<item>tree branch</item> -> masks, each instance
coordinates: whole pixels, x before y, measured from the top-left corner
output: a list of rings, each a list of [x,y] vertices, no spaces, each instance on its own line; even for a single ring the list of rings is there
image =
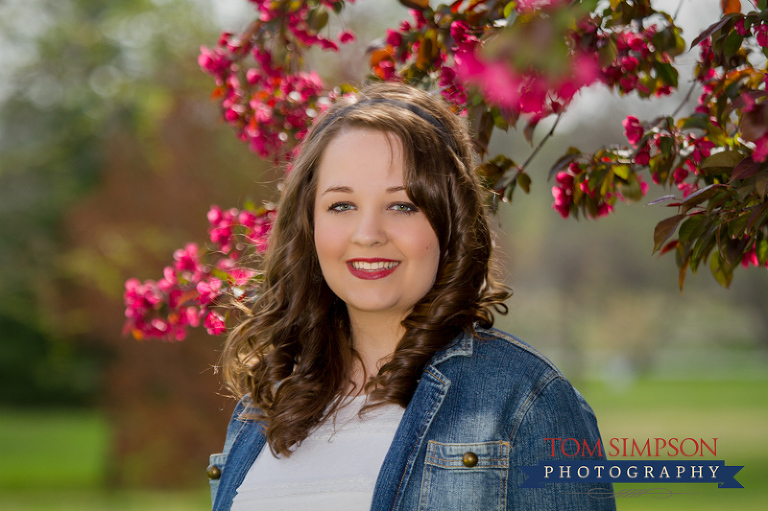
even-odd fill
[[[557,116],[555,121],[549,131],[544,137],[537,145],[536,147],[521,166],[520,165],[520,169],[524,171],[528,166],[541,149],[548,139],[552,137],[557,126],[559,122],[562,117],[563,113],[557,114]]]

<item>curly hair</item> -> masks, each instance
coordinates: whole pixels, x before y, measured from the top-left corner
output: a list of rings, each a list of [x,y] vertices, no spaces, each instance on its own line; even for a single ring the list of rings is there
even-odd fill
[[[439,240],[441,255],[433,288],[417,302],[402,323],[405,332],[392,355],[362,389],[369,394],[366,408],[392,402],[407,407],[422,371],[436,351],[448,346],[461,332],[473,333],[476,324],[487,327],[493,324],[493,312],[507,313],[504,302],[512,293],[495,279],[491,272],[492,236],[488,224],[481,186],[473,172],[471,142],[464,124],[439,98],[406,85],[389,83],[370,86],[332,106],[302,141],[301,152],[288,177],[263,264],[263,283],[246,319],[235,328],[226,342],[221,361],[224,381],[237,397],[248,395],[266,426],[267,441],[274,453],[287,456],[307,436],[311,428],[333,414],[343,402],[342,394],[357,356],[352,344],[349,319],[344,302],[337,298],[324,281],[314,244],[314,206],[317,184],[318,164],[327,145],[346,129],[370,129],[396,136],[402,142],[405,162],[405,191],[412,202],[425,214]]]

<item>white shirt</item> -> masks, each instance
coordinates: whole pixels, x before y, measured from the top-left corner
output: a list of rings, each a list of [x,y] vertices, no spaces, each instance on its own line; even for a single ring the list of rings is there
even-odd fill
[[[275,458],[267,445],[262,450],[238,489],[232,505],[232,511],[245,511],[267,509],[278,511],[308,510],[321,511],[366,511],[370,509],[377,476],[405,409],[397,405],[386,405],[366,412],[362,418],[357,415],[365,401],[365,395],[353,399],[339,410],[336,415],[315,428],[290,457]]]

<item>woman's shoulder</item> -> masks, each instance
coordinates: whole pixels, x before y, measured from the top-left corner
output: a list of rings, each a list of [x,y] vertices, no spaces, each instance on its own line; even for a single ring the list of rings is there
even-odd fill
[[[524,341],[506,332],[493,328],[484,328],[476,327],[474,335],[466,336],[453,346],[464,356],[454,356],[436,368],[443,373],[458,387],[493,389],[501,396],[530,405],[545,395],[545,402],[552,403],[557,407],[569,405],[593,415],[594,413],[581,395],[555,364]]]
[[[487,367],[497,366],[501,368],[508,368],[517,372],[524,368],[529,372],[539,372],[548,376],[562,377],[563,375],[554,363],[526,342],[511,334],[495,328],[485,328],[477,326],[473,335],[465,335],[452,346],[462,346],[464,353],[469,356],[456,358],[464,358],[466,364],[478,364]]]
[[[476,327],[473,334],[461,334],[448,348],[437,353],[432,362],[432,366],[455,384],[461,386],[478,386],[502,389],[507,393],[533,396],[549,390],[571,388],[571,384],[555,364],[524,341],[506,332],[493,328]]]

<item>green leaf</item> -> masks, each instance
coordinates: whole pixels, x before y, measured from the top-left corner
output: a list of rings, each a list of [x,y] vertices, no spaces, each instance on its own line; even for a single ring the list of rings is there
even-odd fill
[[[492,113],[493,116],[494,126],[499,129],[503,131],[508,131],[509,125],[506,120],[501,114],[498,109],[494,109]]]
[[[616,42],[613,38],[609,38],[606,44],[605,44],[598,49],[598,57],[600,66],[604,68],[609,66],[615,61],[618,51]]]
[[[768,239],[762,239],[756,243],[755,248],[756,253],[758,261],[761,266],[765,266],[768,261]]]
[[[703,160],[700,165],[700,168],[705,169],[716,167],[721,168],[723,167],[732,168],[744,160],[744,156],[738,151],[722,151],[711,155]]]
[[[649,169],[651,173],[659,176],[659,180],[662,184],[667,180],[674,163],[675,159],[674,155],[666,156],[661,154],[654,156],[650,159]]]
[[[736,218],[728,223],[728,234],[733,238],[739,239],[743,237],[746,231],[749,218],[750,214],[748,211],[740,212]]]
[[[659,150],[666,156],[671,155],[675,146],[674,139],[669,136],[662,136],[659,140]]]
[[[653,65],[657,73],[657,77],[666,85],[676,88],[678,85],[678,73],[676,69],[672,65],[668,63],[663,63],[657,62]]]
[[[618,181],[618,187],[620,192],[624,198],[628,201],[636,202],[642,199],[643,195],[641,186],[638,178],[636,174],[631,174],[627,182],[625,183]]]
[[[685,216],[687,215],[681,214],[663,220],[657,224],[654,230],[654,248],[653,253],[655,253],[661,249],[669,238],[673,235],[680,221],[687,217]]]
[[[679,269],[678,283],[681,291],[682,292],[687,271],[689,263],[686,259],[685,261],[681,261],[678,265]]]
[[[602,166],[595,169],[589,176],[588,187],[590,191],[594,191],[602,188],[608,174],[608,169],[606,166]]]
[[[503,12],[503,16],[507,21],[508,25],[511,25],[513,23],[516,16],[516,11],[515,9],[517,1],[509,1],[504,7]]]
[[[625,181],[628,181],[630,178],[630,169],[628,165],[614,165],[613,168],[614,174],[619,177]]]
[[[327,24],[329,20],[329,15],[327,10],[323,8],[318,8],[310,11],[307,16],[307,23],[313,30],[318,31],[322,30]]]
[[[693,129],[708,130],[711,125],[708,114],[699,113],[695,113],[688,117],[678,121],[679,126],[681,130]]]
[[[710,257],[710,269],[712,274],[715,279],[723,288],[727,288],[730,286],[733,276],[733,268],[724,261],[719,252],[715,251]]]
[[[697,266],[701,260],[705,259],[714,246],[715,240],[715,232],[717,229],[717,225],[709,217],[704,224],[707,228],[703,234],[699,236],[694,245],[693,251],[691,255],[692,262]]]
[[[530,194],[531,179],[529,175],[521,171],[518,174],[516,179],[517,183],[520,187],[526,194]]]
[[[680,227],[678,234],[678,238],[681,245],[685,246],[690,244],[702,231],[702,227],[705,217],[701,215],[695,215],[697,216],[692,216],[685,220]]]
[[[724,44],[723,51],[724,57],[729,60],[738,52],[741,47],[743,40],[743,38],[737,31],[733,30],[729,34]]]

